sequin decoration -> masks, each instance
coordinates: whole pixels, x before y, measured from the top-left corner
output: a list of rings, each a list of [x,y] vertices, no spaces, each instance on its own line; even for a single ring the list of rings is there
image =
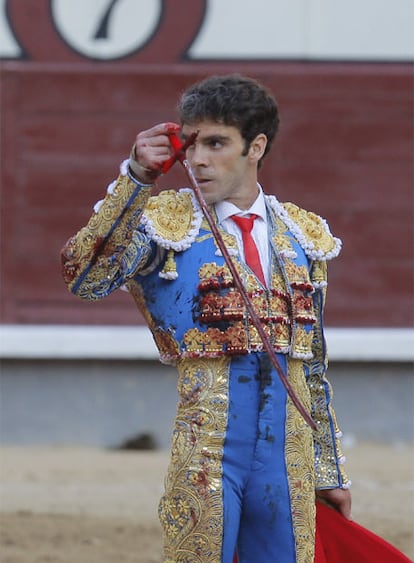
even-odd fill
[[[314,434],[315,466],[315,472],[316,488],[325,488],[346,487],[350,482],[341,461],[343,457],[339,437],[341,433],[338,427],[334,410],[332,404],[333,392],[326,375],[328,361],[325,349],[325,344],[321,320],[314,325],[312,348],[314,357],[303,364],[306,371],[308,388],[310,393],[312,406],[311,415],[317,425],[318,429]],[[324,288],[316,293],[314,299],[317,319],[321,319],[324,300]]]

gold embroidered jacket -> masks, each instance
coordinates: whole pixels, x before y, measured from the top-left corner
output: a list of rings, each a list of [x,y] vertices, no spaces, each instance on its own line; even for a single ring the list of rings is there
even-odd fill
[[[98,203],[88,224],[67,242],[62,252],[64,279],[70,290],[81,298],[91,300],[103,298],[119,287],[126,286],[146,320],[159,350],[161,361],[172,364],[184,358],[215,357],[261,351],[262,345],[207,223],[191,190],[167,190],[151,198],[151,186],[144,186],[132,180],[124,162],[119,178],[109,186],[105,199]],[[326,262],[340,252],[341,242],[332,236],[325,221],[315,214],[305,211],[290,203],[280,204],[274,196],[266,196],[271,252],[271,282],[266,289],[240,259],[235,239],[226,233],[221,233],[266,331],[276,351],[303,362],[303,375],[307,378],[312,407],[312,415],[322,430],[315,441],[317,486],[321,487],[344,486],[348,480],[340,466],[341,457],[339,434],[331,404],[331,388],[326,378],[327,358],[323,330],[323,312],[327,282]]]

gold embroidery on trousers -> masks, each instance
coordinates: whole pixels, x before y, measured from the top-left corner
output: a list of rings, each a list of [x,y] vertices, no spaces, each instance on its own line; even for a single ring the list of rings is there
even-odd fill
[[[214,359],[181,360],[177,366],[179,373],[178,388],[180,400],[174,426],[171,459],[165,483],[165,492],[160,502],[159,515],[164,534],[164,549],[165,563],[191,563],[220,562],[223,528],[222,487],[222,460],[228,409],[228,380],[230,360],[225,357]]]
[[[290,398],[288,398],[287,410],[286,439],[285,451],[291,502],[292,517],[296,547],[296,563],[308,563],[314,561],[315,523],[315,493],[314,470],[314,456],[312,431],[293,404]],[[289,381],[306,409],[310,412],[310,398],[303,371],[303,362],[296,359],[288,358],[288,365]]]

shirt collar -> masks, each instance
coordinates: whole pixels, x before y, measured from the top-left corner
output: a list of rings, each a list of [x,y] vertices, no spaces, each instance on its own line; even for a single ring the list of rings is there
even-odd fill
[[[215,209],[219,223],[222,223],[231,216],[236,214],[242,216],[251,214],[255,214],[261,218],[266,222],[266,207],[264,195],[262,188],[259,183],[257,184],[259,191],[258,195],[256,199],[250,208],[246,210],[241,210],[235,205],[227,201],[222,201],[215,204]]]

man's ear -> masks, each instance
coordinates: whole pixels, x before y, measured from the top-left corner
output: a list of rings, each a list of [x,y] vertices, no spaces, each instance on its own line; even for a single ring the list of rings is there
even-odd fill
[[[259,133],[253,140],[250,144],[249,149],[248,156],[257,163],[261,159],[265,151],[267,143],[267,136],[263,133]]]

